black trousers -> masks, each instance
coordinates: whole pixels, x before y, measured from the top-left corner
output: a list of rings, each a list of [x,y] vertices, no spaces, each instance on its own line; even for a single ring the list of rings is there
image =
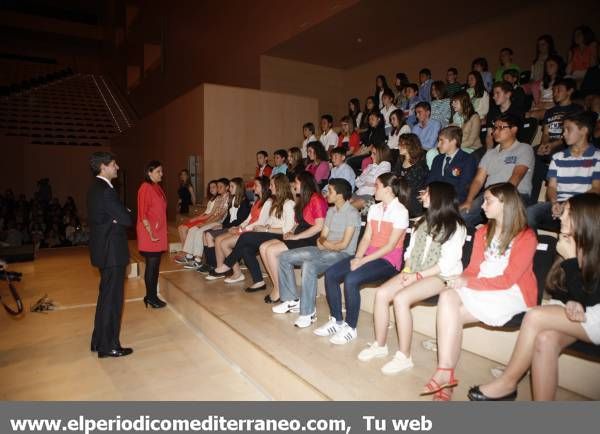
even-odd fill
[[[259,263],[256,256],[262,243],[274,239],[283,240],[283,235],[279,234],[262,232],[248,232],[241,235],[240,236],[232,252],[224,261],[225,265],[231,268],[237,262],[242,259],[243,259],[251,274],[254,283],[257,283],[263,280],[262,274]]]
[[[157,289],[159,273],[160,264],[161,260],[162,252],[140,252],[145,259],[145,272],[144,277],[146,289],[146,296],[151,299],[157,299]]]
[[[124,298],[124,282],[126,270],[126,265],[121,266],[109,267],[100,269],[101,276],[91,345],[100,352],[107,352],[121,347],[119,338]]]

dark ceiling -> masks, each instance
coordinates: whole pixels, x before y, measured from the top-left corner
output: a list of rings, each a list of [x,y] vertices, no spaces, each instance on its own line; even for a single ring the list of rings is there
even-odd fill
[[[10,11],[25,14],[45,17],[80,23],[95,25],[99,24],[106,4],[106,0],[10,0],[2,0],[0,3],[0,10]]]
[[[424,40],[430,40],[459,28],[492,18],[508,12],[524,2],[535,3],[541,0],[504,0],[491,3],[479,0],[461,0],[457,1],[445,0],[410,1],[392,0],[361,0],[357,4],[314,26],[273,48],[264,54],[319,65],[345,69],[416,44]]]

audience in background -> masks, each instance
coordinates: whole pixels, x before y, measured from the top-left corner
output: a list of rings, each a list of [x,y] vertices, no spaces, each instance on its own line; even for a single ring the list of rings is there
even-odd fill
[[[393,171],[396,175],[405,180],[409,188],[409,198],[406,204],[411,218],[422,215],[423,211],[422,205],[419,199],[420,193],[426,185],[427,179],[429,172],[425,157],[425,152],[417,135],[410,133],[401,135],[399,141],[399,158]]]
[[[489,94],[485,87],[481,74],[477,71],[471,71],[467,76],[467,85],[466,90],[471,99],[472,104],[476,112],[482,120],[485,119],[489,111],[490,101]]]
[[[479,72],[481,76],[484,85],[484,89],[489,93],[491,93],[494,80],[492,73],[489,70],[488,63],[486,58],[481,57],[473,60],[471,67],[471,70],[474,71]]]
[[[375,193],[376,181],[380,175],[391,171],[391,165],[389,161],[390,155],[390,151],[388,147],[384,145],[377,145],[372,147],[371,154],[372,163],[356,178],[355,184],[357,189],[354,196],[353,205],[360,209],[371,199]]]
[[[393,93],[387,83],[387,81],[384,75],[378,75],[376,78],[376,83],[375,90],[373,95],[375,106],[375,108],[381,111],[384,105],[383,98],[383,94],[386,90]]]
[[[419,71],[419,91],[418,91],[422,101],[431,102],[431,88],[433,81],[431,72],[428,68],[424,68]]]
[[[297,147],[293,147],[288,150],[287,155],[288,166],[287,173],[288,179],[292,182],[296,175],[300,173],[305,170],[304,161],[302,157],[301,150]]]
[[[194,187],[192,186],[191,179],[188,169],[182,169],[179,174],[178,204],[178,213],[186,215],[189,213],[189,209],[191,205],[195,205],[196,201],[196,197]]]
[[[396,92],[394,101],[394,105],[398,107],[402,107],[405,101],[405,97],[404,90],[410,83],[407,75],[402,72],[398,72],[395,77],[395,84]]]
[[[494,78],[496,82],[502,81],[503,79],[504,72],[509,69],[513,69],[520,73],[520,69],[519,66],[513,63],[513,50],[510,48],[502,48],[499,53],[499,59],[500,65],[498,69],[496,70]]]
[[[392,127],[387,143],[388,148],[391,150],[391,162],[393,166],[398,158],[398,147],[399,139],[402,134],[410,133],[412,128],[407,124],[405,118],[404,113],[400,108],[391,113],[390,118],[391,127]]]
[[[459,91],[463,89],[463,85],[458,81],[458,71],[456,67],[452,67],[447,70],[446,79],[446,87],[447,93],[450,98]]]
[[[404,89],[405,100],[400,108],[403,110],[408,123],[411,126],[416,123],[415,110],[416,105],[421,101],[419,94],[419,88],[417,84],[413,83],[409,83]]]
[[[531,100],[527,98],[523,89],[519,84],[519,72],[515,69],[508,69],[504,71],[503,80],[511,84],[512,86],[511,100],[511,104],[516,110],[520,112],[525,113],[529,111],[531,107]]]
[[[487,125],[486,146],[488,150],[494,146],[494,137],[492,133],[495,122],[502,115],[512,115],[520,121],[518,126],[520,129],[524,113],[512,105],[511,97],[512,97],[513,88],[511,84],[502,80],[501,82],[496,82],[493,87],[493,99],[495,103],[491,107],[486,119],[487,119]]]
[[[333,118],[330,114],[326,114],[321,117],[320,125],[321,131],[321,135],[319,141],[327,152],[337,146],[338,142],[338,137],[336,133],[333,129]]]
[[[567,68],[565,72],[578,80],[582,80],[588,68],[595,66],[598,62],[598,46],[595,35],[589,26],[579,26],[574,30],[571,45],[569,52]]]
[[[554,41],[551,35],[546,34],[539,37],[536,44],[536,53],[531,66],[530,81],[534,82],[542,80],[545,73],[545,65],[546,59],[553,55],[557,54]]]
[[[559,56],[554,54],[548,56],[544,63],[543,75],[541,80],[532,86],[532,94],[534,101],[534,105],[532,109],[527,115],[529,117],[534,117],[541,120],[544,117],[545,111],[554,105],[553,96],[553,88],[555,83],[564,77],[565,73],[565,65],[564,60]]]
[[[424,150],[428,151],[433,150],[433,151],[427,153],[427,163],[428,167],[431,167],[431,163],[436,154],[435,147],[437,140],[438,134],[441,128],[441,125],[439,121],[431,118],[431,105],[427,102],[421,102],[416,105],[415,111],[418,122],[412,129],[412,133],[418,136]]]
[[[329,177],[330,170],[328,161],[329,157],[325,149],[320,141],[319,141],[309,143],[307,152],[308,156],[306,170],[313,175],[318,185],[327,180]]]
[[[464,91],[460,91],[453,96],[451,105],[454,112],[453,121],[453,125],[462,128],[462,135],[461,148],[466,152],[470,153],[482,147],[480,138],[481,122],[479,115],[475,110],[472,104],[468,93]]]
[[[369,127],[369,123],[368,118],[373,113],[378,113],[379,111],[376,105],[374,97],[370,96],[365,99],[365,108],[363,114],[358,132],[361,135],[367,131]]]
[[[287,160],[288,152],[284,149],[279,149],[274,152],[274,165],[273,169],[271,173],[271,177],[281,173],[282,174],[286,175],[288,169]]]
[[[317,141],[315,134],[315,127],[313,123],[309,122],[303,125],[303,133],[304,141],[303,139],[301,150],[303,158],[307,158],[307,146],[309,143]],[[266,174],[265,174],[267,176],[271,176]]]
[[[431,118],[440,122],[442,128],[447,126],[450,122],[451,115],[450,98],[449,99],[445,83],[442,81],[433,81],[431,88]]]
[[[348,103],[348,116],[352,119],[353,125],[353,129],[356,130],[360,129],[361,124],[364,113],[361,111],[360,102],[358,98],[352,98]]]
[[[382,96],[383,100],[383,108],[381,109],[381,113],[384,119],[384,126],[387,136],[391,130],[390,117],[391,113],[397,109],[397,107],[393,103],[394,98],[394,94],[389,90],[385,90]]]
[[[355,184],[356,176],[352,168],[345,162],[346,158],[346,154],[343,148],[335,148],[331,154],[332,166],[330,174],[329,180],[334,179],[343,179],[347,181],[351,187],[351,193],[355,188]],[[325,185],[322,190],[323,194],[326,195],[329,186]]]
[[[355,131],[353,119],[349,116],[344,116],[341,120],[341,131],[338,137],[337,147],[343,147],[348,155],[353,155],[357,154],[360,150],[360,138],[359,134]]]
[[[273,169],[268,163],[268,153],[263,150],[256,152],[256,157],[257,165],[255,173],[255,177],[265,176],[270,177]]]

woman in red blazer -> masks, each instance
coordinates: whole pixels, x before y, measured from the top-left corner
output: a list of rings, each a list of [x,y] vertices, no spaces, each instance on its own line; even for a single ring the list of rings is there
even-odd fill
[[[146,295],[143,300],[146,307],[159,308],[166,306],[165,302],[158,298],[157,289],[159,269],[162,253],[167,250],[168,241],[167,236],[166,196],[160,184],[163,176],[162,164],[155,160],[148,163],[145,170],[145,178],[139,189],[137,198],[138,206],[138,213],[136,229],[138,244],[138,249],[145,259],[145,275]]]

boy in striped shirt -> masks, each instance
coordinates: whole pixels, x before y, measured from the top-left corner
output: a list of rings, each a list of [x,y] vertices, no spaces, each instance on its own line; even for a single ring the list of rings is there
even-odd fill
[[[547,178],[547,202],[538,203],[527,208],[529,226],[535,230],[539,228],[551,230],[560,230],[559,218],[562,212],[565,201],[575,195],[587,192],[600,193],[600,151],[590,143],[597,117],[595,113],[587,111],[569,115],[564,118],[563,136],[568,148],[553,155],[549,168]]]

